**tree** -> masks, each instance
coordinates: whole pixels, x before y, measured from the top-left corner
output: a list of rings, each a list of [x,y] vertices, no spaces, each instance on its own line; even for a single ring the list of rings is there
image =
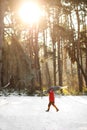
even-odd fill
[[[87,47],[86,42],[87,44],[86,25],[86,16],[87,8],[86,1],[82,0],[75,0],[77,1],[69,0],[50,0],[40,1],[42,5],[41,6],[43,9],[45,13],[41,18],[41,19],[40,23],[36,24],[31,25],[33,26],[26,25],[21,21],[17,15],[17,9],[21,2],[21,1],[16,2],[11,0],[5,1],[3,2],[7,2],[6,11],[4,8],[4,4],[1,0],[0,7],[1,5],[0,11],[2,15],[0,15],[1,24],[0,25],[0,47],[0,65],[0,70],[4,70],[1,73],[1,82],[4,82],[4,85],[8,80],[9,78],[11,73],[17,73],[17,77],[20,78],[24,78],[29,77],[29,83],[30,81],[32,87],[32,91],[36,90],[36,86],[40,86],[40,89],[42,89],[42,83],[43,83],[41,70],[43,71],[41,67],[41,62],[40,58],[45,59],[45,61],[43,61],[45,69],[44,70],[46,80],[46,84],[47,86],[56,85],[54,86],[59,85],[61,86],[68,83],[68,76],[72,80],[71,84],[68,84],[71,86],[75,79],[71,77],[71,73],[76,72],[76,70],[72,66],[76,66],[75,62],[77,63],[77,72],[78,72],[76,76],[78,75],[78,81],[79,91],[82,92],[84,83],[87,87],[87,73],[86,75],[87,67]],[[5,13],[5,18],[9,18],[11,22],[7,25],[3,26],[4,11]],[[40,57],[40,52],[43,47],[43,57]],[[3,45],[3,27],[4,29],[4,37],[5,41]],[[2,47],[4,44],[3,59],[2,56]],[[15,57],[12,53],[13,47],[15,52],[14,51]],[[66,76],[67,78],[64,79],[65,72],[63,71],[66,71]],[[13,65],[14,62],[15,66],[15,69],[12,69]],[[41,35],[41,38],[39,42],[39,39],[39,35]],[[11,45],[6,44],[10,41]],[[67,66],[67,64],[69,60],[69,64]],[[21,73],[24,71],[26,73]],[[3,64],[2,66],[2,62],[3,60]],[[7,78],[7,80],[3,79]],[[76,22],[77,24],[74,23]],[[16,53],[19,52],[18,54]]]
[[[3,37],[4,39],[4,37],[3,33],[4,35],[4,19],[5,7],[6,3],[5,2],[7,1],[3,0],[0,0],[0,88],[2,85],[2,73],[3,75],[2,66],[2,50],[3,46],[4,42],[3,44],[4,40]]]

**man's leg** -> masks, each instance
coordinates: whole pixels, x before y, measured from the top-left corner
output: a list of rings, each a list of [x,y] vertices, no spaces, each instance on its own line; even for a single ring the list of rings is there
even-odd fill
[[[52,105],[55,107],[56,111],[60,111],[59,110],[54,103],[53,101]]]
[[[49,102],[48,107],[49,108],[45,111],[48,112],[50,110],[51,102]]]

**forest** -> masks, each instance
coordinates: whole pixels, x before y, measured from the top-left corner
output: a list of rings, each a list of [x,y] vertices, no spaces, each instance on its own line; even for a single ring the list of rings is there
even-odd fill
[[[29,95],[41,92],[45,90],[51,86],[67,86],[67,88],[59,92],[67,95],[71,94],[75,95],[82,94],[87,94],[87,0],[17,0],[19,1],[11,0],[0,0],[0,92],[6,91],[10,93],[14,91],[27,93]]]

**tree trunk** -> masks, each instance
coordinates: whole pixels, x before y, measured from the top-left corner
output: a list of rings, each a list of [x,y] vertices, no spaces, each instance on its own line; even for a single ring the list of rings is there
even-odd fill
[[[87,45],[86,47],[86,66],[85,70],[86,74],[86,81],[85,79],[86,83],[86,88],[87,86]]]
[[[35,44],[36,48],[35,54],[36,60],[36,68],[38,72],[37,77],[38,77],[38,81],[40,86],[40,90],[42,90],[42,85],[41,72],[39,58],[39,52],[38,39],[38,29],[36,27],[35,34],[35,40],[36,46]]]
[[[0,0],[0,88],[2,85],[2,73],[3,75],[2,68],[2,49],[3,43],[3,39],[4,35],[3,37],[4,24],[3,19],[4,21],[4,14],[5,8],[4,10],[5,4],[4,6],[5,2],[4,0]]]
[[[60,43],[60,38],[58,41],[58,72],[59,82],[59,86],[62,86],[63,85],[62,80],[62,64],[61,53],[60,48],[61,50]]]
[[[76,12],[76,13],[78,25],[78,36],[77,49],[77,65],[78,79],[79,87],[79,91],[82,92],[82,80],[81,77],[82,79],[81,75],[81,71],[79,66],[80,62],[80,35],[79,37],[80,29],[80,22],[78,10],[78,6]]]
[[[56,47],[54,42],[53,45],[53,68],[54,80],[54,86],[56,86]]]
[[[46,72],[46,77],[47,81],[46,79],[47,85],[48,87],[51,86],[51,81],[49,69],[48,64],[49,63],[45,62]],[[47,50],[46,46],[47,36],[47,31],[46,34],[44,29],[43,32],[43,42],[44,54],[44,58],[47,58]]]

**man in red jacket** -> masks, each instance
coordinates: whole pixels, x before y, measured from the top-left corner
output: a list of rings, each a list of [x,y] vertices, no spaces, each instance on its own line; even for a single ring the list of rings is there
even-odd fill
[[[50,106],[53,105],[57,112],[58,111],[60,110],[56,107],[55,102],[55,98],[53,89],[50,89],[49,94],[49,100],[48,109],[45,111],[47,112],[50,110]]]

